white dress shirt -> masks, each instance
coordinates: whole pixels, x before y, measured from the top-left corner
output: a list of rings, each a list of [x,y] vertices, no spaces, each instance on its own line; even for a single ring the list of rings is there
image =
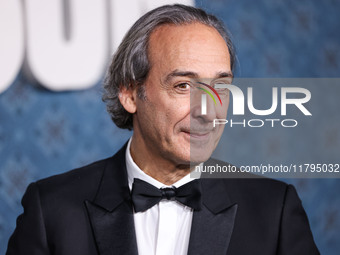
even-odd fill
[[[189,240],[193,213],[192,209],[176,201],[168,200],[161,200],[159,203],[143,212],[134,213],[134,220],[138,251],[138,255],[186,255],[188,251]],[[131,138],[128,143],[126,154],[126,162],[128,181],[129,187],[131,191],[134,178],[138,178],[149,183],[158,188],[171,187],[163,184],[145,173],[136,165],[131,156],[130,150]],[[172,185],[177,188],[193,180],[190,176],[190,173]]]

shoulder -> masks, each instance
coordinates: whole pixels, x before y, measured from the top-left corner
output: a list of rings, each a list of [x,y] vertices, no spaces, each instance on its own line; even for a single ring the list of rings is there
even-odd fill
[[[118,186],[124,177],[124,175],[125,157],[126,144],[114,156],[101,160],[80,168],[74,169],[65,173],[52,176],[33,183],[28,187],[24,197],[32,197],[40,201],[41,205],[46,208],[53,208],[69,206],[81,206],[85,200],[93,201],[96,197],[103,183],[107,183],[106,187]]]
[[[46,203],[57,202],[61,200],[65,201],[91,199],[96,195],[98,188],[105,170],[111,159],[112,158],[107,158],[76,169],[71,170],[67,172],[42,179],[30,185],[30,187],[34,187],[39,196],[42,204]]]
[[[279,206],[283,204],[286,198],[287,193],[291,193],[296,194],[294,187],[280,180],[273,179],[264,177],[249,173],[244,172],[240,172],[238,168],[226,162],[214,159],[210,159],[207,163],[210,165],[216,165],[228,167],[228,169],[234,168],[237,171],[233,172],[234,171],[213,174],[212,173],[210,177],[205,174],[206,177],[211,178],[219,179],[218,182],[222,182],[232,197],[237,201],[244,201],[249,204],[258,203],[262,202],[267,204],[272,202]]]
[[[37,181],[36,184],[42,187],[47,187],[53,185],[51,186],[62,184],[63,186],[66,185],[72,185],[76,183],[86,182],[91,180],[92,178],[96,178],[101,175],[110,158],[100,160],[84,166],[74,169],[71,170],[64,173],[51,176]]]

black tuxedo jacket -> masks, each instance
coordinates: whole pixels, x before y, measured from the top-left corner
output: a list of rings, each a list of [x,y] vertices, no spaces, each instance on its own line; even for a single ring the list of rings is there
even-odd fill
[[[103,255],[116,254],[128,255],[137,254],[137,248],[132,207],[126,172],[125,155],[126,145],[116,155],[111,158],[97,162],[85,167],[39,181],[30,185],[21,201],[25,212],[17,218],[17,226],[9,241],[7,255],[45,255],[49,254],[64,255],[91,255],[98,254]],[[319,253],[314,243],[307,218],[304,210],[294,188],[281,182],[268,179],[231,179],[202,179],[202,193],[203,209],[194,212],[190,238],[188,254],[195,255],[274,255],[313,255]]]

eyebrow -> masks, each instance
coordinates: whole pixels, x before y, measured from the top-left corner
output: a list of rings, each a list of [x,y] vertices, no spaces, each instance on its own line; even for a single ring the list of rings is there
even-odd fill
[[[233,78],[233,73],[231,72],[219,72],[218,74],[217,72],[216,78]]]
[[[169,82],[172,78],[177,77],[187,77],[195,79],[198,79],[199,77],[200,76],[196,73],[191,71],[181,71],[177,69],[167,75],[165,79],[165,82]],[[215,75],[214,79],[225,78],[233,78],[233,76],[232,72],[219,72]]]

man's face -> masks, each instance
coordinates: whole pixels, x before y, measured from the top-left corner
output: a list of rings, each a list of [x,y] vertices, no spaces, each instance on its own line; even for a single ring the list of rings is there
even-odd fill
[[[226,43],[215,29],[199,23],[186,25],[177,26],[171,25],[164,25],[156,29],[151,35],[149,43],[149,58],[151,65],[151,69],[144,85],[146,100],[136,98],[136,110],[133,121],[134,127],[134,136],[141,147],[155,159],[159,158],[177,165],[190,163],[190,161],[199,162],[207,160],[217,145],[223,131],[223,124],[213,128],[213,119],[226,119],[229,96],[220,95],[224,106],[214,107],[211,98],[207,98],[209,112],[202,116],[200,104],[190,103],[193,98],[200,103],[200,99],[202,92],[198,92],[188,85],[194,80],[212,80],[231,76],[230,57]]]

